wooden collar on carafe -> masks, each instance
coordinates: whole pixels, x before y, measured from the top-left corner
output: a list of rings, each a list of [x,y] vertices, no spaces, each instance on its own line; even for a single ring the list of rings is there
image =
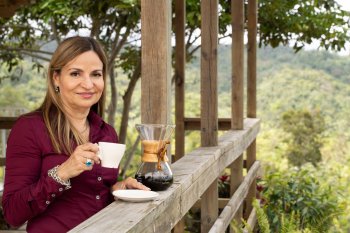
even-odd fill
[[[166,140],[142,140],[143,150],[142,161],[145,162],[158,162],[158,156],[160,160],[163,161],[167,162],[168,161],[168,157],[166,155],[166,148],[169,143],[170,145],[170,141]]]

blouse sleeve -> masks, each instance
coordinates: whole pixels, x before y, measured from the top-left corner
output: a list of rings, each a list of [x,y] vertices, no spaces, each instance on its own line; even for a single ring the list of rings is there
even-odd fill
[[[44,135],[44,133],[39,134],[36,120],[29,117],[21,117],[16,123],[12,129],[7,143],[5,175],[4,190],[2,202],[5,220],[12,226],[19,226],[45,210],[55,196],[56,197],[62,193],[64,187],[45,174],[41,174],[41,161],[42,150],[39,145],[38,141],[39,137]]]

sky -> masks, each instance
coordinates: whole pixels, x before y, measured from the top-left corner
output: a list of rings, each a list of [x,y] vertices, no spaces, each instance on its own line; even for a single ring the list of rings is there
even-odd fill
[[[344,10],[346,10],[350,11],[350,0],[337,0],[338,3],[342,6]],[[350,46],[348,42],[345,47],[346,47],[346,50],[344,51],[342,51],[338,54],[343,55],[349,55],[350,51]]]
[[[350,11],[350,0],[336,0],[343,8],[343,10],[345,10]],[[339,52],[336,52],[340,55],[344,55],[348,56],[350,53],[350,44],[348,41],[345,46],[345,50],[343,50]],[[306,45],[304,49],[308,50],[310,49],[312,50],[317,48],[319,44],[317,41],[314,41],[312,44],[308,45]]]
[[[350,10],[350,1],[348,0],[337,0],[338,3],[343,6],[344,10]]]

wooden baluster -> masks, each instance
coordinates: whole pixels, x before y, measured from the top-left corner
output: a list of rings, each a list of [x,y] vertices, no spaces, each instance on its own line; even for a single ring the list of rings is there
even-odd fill
[[[210,146],[217,146],[218,142],[218,138],[217,133],[218,129],[217,88],[217,58],[218,36],[218,0],[201,0],[201,13],[202,17],[201,34],[202,38],[201,55],[201,146],[205,147]],[[201,198],[201,232],[203,233],[208,232],[218,216],[218,189],[217,180],[216,178],[206,191]]]
[[[183,157],[185,152],[184,150],[185,146],[185,139],[184,116],[185,112],[184,108],[185,104],[184,90],[185,76],[185,63],[186,59],[185,50],[185,17],[186,13],[185,0],[175,0],[175,20],[174,24],[175,32],[175,42],[176,40],[175,49],[175,119],[176,123],[175,134],[175,155],[174,160],[176,161]],[[185,224],[184,216],[175,226],[173,230],[174,233],[180,233],[184,232]]]
[[[257,49],[257,44],[256,40],[257,32],[257,0],[248,0],[248,42],[247,75],[248,83],[247,92],[247,116],[252,118],[256,118],[256,78],[257,74],[256,70],[257,64],[256,65]],[[252,201],[256,196],[256,181],[255,179],[249,190],[246,200],[247,206],[246,210],[245,219],[248,219],[252,209]],[[249,170],[256,160],[256,140],[254,140],[248,148],[247,151],[247,170]]]
[[[244,125],[243,119],[244,105],[243,89],[244,81],[244,0],[231,0],[232,18],[232,114],[232,118],[231,125],[232,129],[237,130],[243,129]],[[241,154],[239,158],[231,166],[231,191],[231,196],[241,183],[243,179],[243,154]],[[243,214],[243,207],[241,206],[235,217],[236,222],[239,224]],[[232,232],[232,229],[229,230]]]
[[[175,136],[175,162],[179,159],[184,156],[185,137],[184,118],[185,111],[184,110],[184,104],[185,100],[184,95],[185,69],[185,63],[186,59],[185,50],[185,14],[186,16],[185,0],[175,0],[175,21],[174,23],[176,44],[175,47],[175,117],[176,121]]]

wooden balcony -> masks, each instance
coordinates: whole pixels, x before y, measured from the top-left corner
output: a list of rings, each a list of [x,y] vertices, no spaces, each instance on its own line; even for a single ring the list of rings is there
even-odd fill
[[[248,147],[254,140],[259,132],[260,122],[258,119],[248,119],[244,120],[244,130],[227,131],[219,140],[219,145],[215,147],[201,147],[187,154],[179,160],[171,165],[174,175],[174,183],[168,190],[160,192],[159,198],[153,202],[134,203],[119,201],[115,201],[104,209],[70,231],[71,232],[133,232],[137,233],[156,232],[170,232],[175,225],[200,198],[203,194],[222,172],[227,167],[235,161]],[[249,170],[243,181],[232,197],[209,232],[224,232],[241,206],[253,181],[256,177],[261,164],[257,160]]]
[[[255,141],[260,128],[260,121],[256,118],[256,62],[257,0],[248,0],[248,12],[247,103],[247,118],[244,120],[244,39],[245,31],[244,0],[231,0],[232,18],[232,102],[232,114],[230,118],[220,121],[217,115],[218,104],[217,81],[218,7],[218,1],[201,0],[201,17],[202,21],[201,38],[201,119],[185,118],[184,109],[185,98],[184,94],[185,72],[185,0],[175,1],[176,20],[175,21],[176,49],[175,67],[177,79],[175,89],[176,133],[175,131],[176,162],[171,165],[174,175],[174,183],[168,190],[161,192],[159,197],[156,201],[141,203],[130,203],[117,200],[70,231],[71,232],[116,232],[120,233],[127,232],[170,232],[179,233],[184,231],[182,220],[188,210],[201,200],[201,232],[225,232],[233,218],[240,219],[243,213],[243,202],[246,202],[245,218],[253,228],[255,224],[254,211],[251,204],[255,194],[255,180],[261,164],[256,159],[256,153]],[[141,86],[141,123],[159,123],[166,124],[171,122],[171,74],[172,70],[171,51],[171,1],[147,0],[141,0],[142,73]],[[228,167],[231,171],[231,198],[218,217],[217,178]],[[184,156],[185,130],[201,130],[201,147],[196,149]],[[0,124],[0,128],[10,129],[13,123],[13,119],[4,119]],[[246,151],[246,174],[243,178],[243,155]],[[217,134],[218,129],[230,130],[218,139]]]

